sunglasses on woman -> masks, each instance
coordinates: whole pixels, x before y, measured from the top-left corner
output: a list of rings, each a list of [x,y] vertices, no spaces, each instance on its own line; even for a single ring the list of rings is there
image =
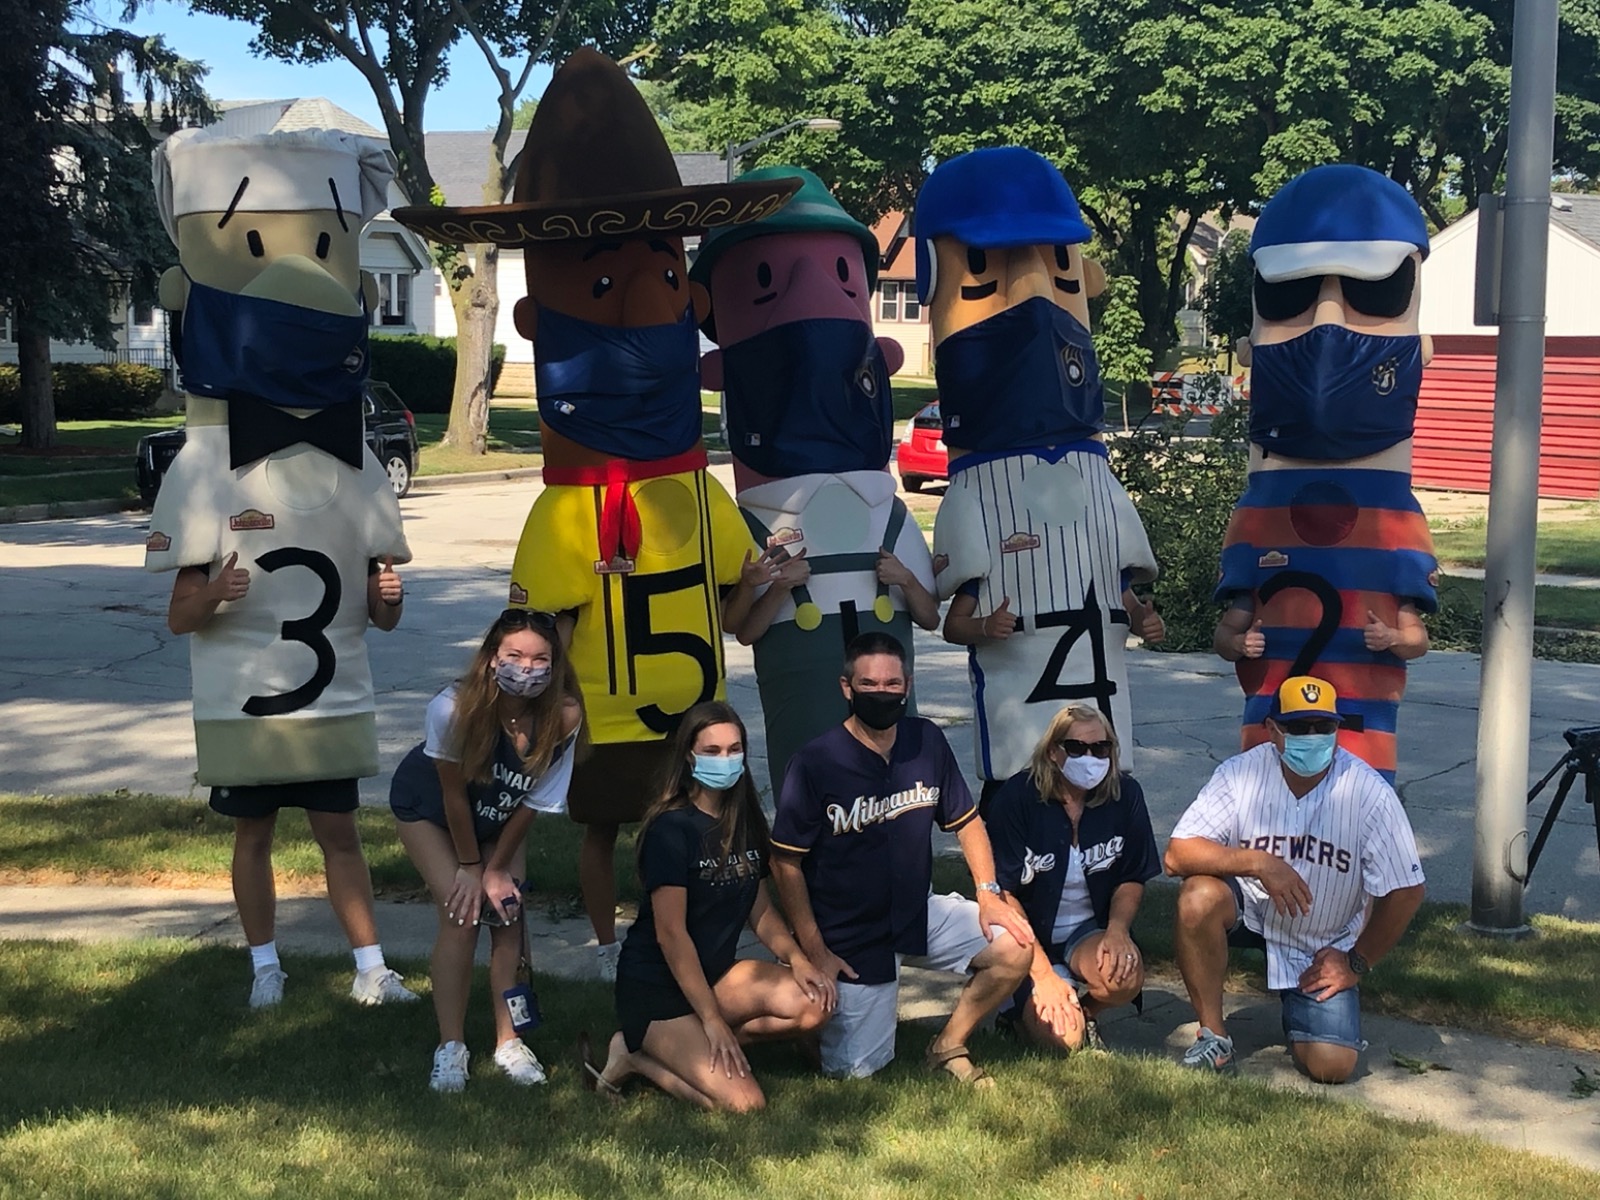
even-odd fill
[[[502,613],[495,624],[507,632],[518,629],[531,628],[545,632],[554,632],[558,626],[556,614],[544,611],[513,608],[507,608]]]
[[[1102,759],[1110,758],[1114,744],[1109,740],[1102,740],[1094,742],[1086,742],[1074,739],[1062,739],[1056,743],[1068,757],[1075,758],[1090,755]]]

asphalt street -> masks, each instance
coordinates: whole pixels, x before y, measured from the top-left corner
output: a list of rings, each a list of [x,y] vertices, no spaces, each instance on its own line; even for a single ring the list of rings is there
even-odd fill
[[[54,795],[129,790],[195,796],[188,657],[184,642],[164,627],[171,578],[142,570],[146,515],[131,513],[0,527],[0,790]],[[503,605],[513,550],[539,482],[525,479],[432,489],[425,478],[402,504],[415,561],[401,570],[408,591],[404,622],[395,632],[369,634],[383,761],[392,765],[419,739],[426,701],[464,666],[483,629]],[[1464,901],[1470,898],[1478,680],[1477,656],[1433,652],[1411,667],[1408,696],[1401,713],[1399,790],[1413,820],[1433,898]],[[1141,651],[1129,654],[1137,761],[1158,835],[1164,838],[1215,764],[1236,750],[1240,696],[1230,667],[1208,654],[1173,655]],[[1528,910],[1600,920],[1600,874],[1593,810],[1584,803],[1581,783],[1568,802],[1527,893]],[[1537,662],[1534,679],[1530,783],[1561,757],[1563,729],[1600,723],[1600,666]],[[921,711],[947,726],[957,754],[971,768],[971,707],[964,652],[921,633],[917,645],[917,693]],[[728,640],[729,699],[748,717],[756,759],[762,756],[761,722],[749,651]],[[388,778],[363,781],[363,800],[382,803]],[[731,489],[731,471],[713,469]],[[1535,830],[1546,802],[1533,809]]]

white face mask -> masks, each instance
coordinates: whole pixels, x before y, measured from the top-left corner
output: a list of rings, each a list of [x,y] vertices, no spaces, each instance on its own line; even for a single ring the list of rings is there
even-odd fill
[[[1062,774],[1070,784],[1087,792],[1099,785],[1106,777],[1109,771],[1110,758],[1103,759],[1086,754],[1078,757],[1067,756],[1059,768]]]

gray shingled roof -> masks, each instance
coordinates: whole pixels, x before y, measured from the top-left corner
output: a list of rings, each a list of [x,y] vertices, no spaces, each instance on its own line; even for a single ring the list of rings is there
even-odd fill
[[[1563,193],[1552,197],[1552,219],[1572,233],[1600,247],[1600,196]],[[1570,209],[1565,211],[1557,204],[1570,205]]]
[[[431,132],[426,135],[426,154],[435,181],[442,190],[447,204],[456,206],[484,204],[482,189],[487,175],[492,134],[488,131],[465,131],[461,132]],[[711,152],[692,152],[673,155],[684,185],[716,184],[725,180],[725,166],[721,156]],[[519,151],[526,137],[526,130],[512,133],[506,152],[509,159]]]

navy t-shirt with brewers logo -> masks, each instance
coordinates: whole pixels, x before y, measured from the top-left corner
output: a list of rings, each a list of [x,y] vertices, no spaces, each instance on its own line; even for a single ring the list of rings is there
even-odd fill
[[[888,759],[859,741],[841,724],[807,743],[791,760],[777,805],[772,839],[775,850],[800,855],[810,901],[823,941],[868,984],[888,983],[897,977],[896,954],[917,955],[927,951],[927,906],[932,870],[931,834],[934,821],[950,832],[975,819],[977,811],[959,766],[941,730],[927,719],[908,717],[901,721]]]

